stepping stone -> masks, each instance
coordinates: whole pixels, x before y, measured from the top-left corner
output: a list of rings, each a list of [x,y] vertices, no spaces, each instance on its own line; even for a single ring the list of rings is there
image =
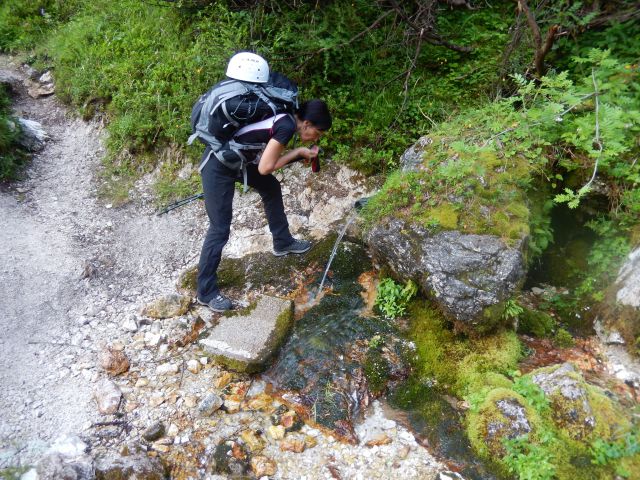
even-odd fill
[[[219,323],[207,333],[199,342],[202,348],[216,361],[238,372],[255,373],[263,370],[268,366],[268,362],[273,358],[287,336],[293,324],[293,301],[264,295],[260,297],[256,303],[244,309],[228,312],[221,318]]]

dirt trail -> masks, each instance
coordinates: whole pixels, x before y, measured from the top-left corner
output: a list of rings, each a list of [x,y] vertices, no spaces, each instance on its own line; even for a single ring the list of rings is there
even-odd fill
[[[37,99],[30,98],[21,84],[28,78],[5,57],[0,63],[0,79],[11,79],[18,87],[15,108],[17,115],[40,122],[50,137],[45,148],[34,157],[24,180],[0,191],[0,299],[0,328],[3,332],[0,342],[0,468],[6,463],[15,464],[16,453],[25,462],[33,461],[47,443],[62,433],[79,433],[99,418],[92,400],[92,384],[96,374],[96,350],[118,333],[122,319],[144,301],[173,288],[173,276],[197,256],[201,234],[197,223],[184,221],[195,213],[187,208],[177,214],[154,217],[153,206],[142,202],[119,209],[109,208],[98,200],[95,176],[105,151],[101,141],[104,136],[99,124],[72,118],[53,96]]]

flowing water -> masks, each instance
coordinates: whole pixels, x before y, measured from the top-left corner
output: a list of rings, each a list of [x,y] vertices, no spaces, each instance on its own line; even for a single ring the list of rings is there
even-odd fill
[[[321,277],[316,272],[322,288],[309,295],[313,300],[304,304],[304,309],[274,364],[264,375],[279,396],[316,425],[331,430],[345,441],[356,442],[354,428],[372,396],[371,380],[366,373],[371,362],[372,353],[381,352],[373,347],[376,338],[384,338],[385,378],[389,400],[387,407],[389,416],[414,431],[416,437],[434,453],[469,479],[490,479],[495,478],[475,458],[465,437],[460,412],[451,406],[446,398],[427,385],[419,384],[409,377],[408,348],[397,325],[393,322],[371,313],[366,304],[363,278],[375,276],[371,260],[362,246],[343,239],[348,225],[354,220],[350,217],[336,238],[327,264]],[[318,284],[316,279],[310,279],[309,284]],[[326,280],[330,287],[323,288]]]
[[[347,229],[351,223],[355,220],[356,216],[354,213],[351,213],[346,222],[344,226],[338,235],[325,269],[324,273],[321,280],[316,296],[322,291],[329,269],[333,260],[335,256],[339,245]]]

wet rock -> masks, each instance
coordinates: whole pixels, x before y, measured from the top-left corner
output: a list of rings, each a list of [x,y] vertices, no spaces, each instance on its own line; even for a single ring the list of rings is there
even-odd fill
[[[251,452],[255,454],[261,452],[265,448],[266,444],[265,440],[254,430],[244,430],[240,436],[241,439]]]
[[[307,446],[306,441],[304,436],[300,434],[288,434],[280,443],[280,450],[284,451],[288,451],[296,453],[301,453],[305,450]]]
[[[142,437],[147,441],[152,442],[157,440],[162,437],[165,433],[165,425],[161,422],[156,422],[150,426],[142,433]]]
[[[117,412],[121,401],[122,394],[120,388],[114,383],[103,378],[96,386],[94,390],[94,398],[96,401],[99,412],[103,414],[113,414]]]
[[[219,322],[209,333],[208,337],[200,340],[200,345],[217,361],[236,371],[253,373],[263,370],[277,351],[292,325],[293,319],[293,305],[292,301],[269,296],[261,296],[254,308],[245,313],[241,311],[226,317],[222,317]]]
[[[38,152],[44,148],[46,141],[49,137],[42,127],[40,123],[35,121],[19,118],[18,120],[20,127],[20,131],[21,133],[18,139],[19,144],[29,151],[34,152]]]
[[[130,363],[126,355],[121,351],[108,346],[101,350],[99,356],[99,361],[100,367],[113,377],[128,371],[130,367]]]
[[[392,442],[386,431],[396,427],[396,422],[385,417],[382,406],[378,400],[375,400],[366,414],[365,420],[354,428],[359,442],[368,446],[382,445]]]
[[[463,476],[456,472],[446,471],[442,472],[439,472],[435,480],[465,480]]]
[[[247,474],[250,470],[250,466],[248,457],[241,446],[237,442],[227,441],[219,444],[216,448],[213,455],[214,470],[218,473],[241,477]]]
[[[133,479],[156,480],[164,480],[168,478],[167,474],[164,467],[158,458],[152,458],[142,454],[135,454],[137,455],[110,457],[102,457],[95,460],[95,476],[96,480],[122,480]]]
[[[448,317],[459,325],[470,329],[490,330],[500,322],[503,311],[503,302],[510,298],[522,283],[525,271],[520,241],[510,248],[498,236],[463,234],[457,231],[446,231],[434,233],[420,226],[409,224],[399,219],[388,219],[372,227],[366,238],[375,256],[387,264],[400,278],[415,280],[425,294],[429,296]]]
[[[158,299],[152,303],[145,306],[141,313],[142,315],[153,318],[160,319],[170,318],[183,315],[188,311],[191,302],[191,298],[187,296],[172,294]]]
[[[221,408],[223,404],[222,398],[218,395],[214,393],[208,393],[201,401],[197,408],[199,415],[205,417],[211,416],[214,412]]]
[[[252,471],[257,478],[261,478],[265,476],[272,476],[276,474],[277,470],[277,464],[272,460],[264,456],[257,456],[252,458],[250,463]]]
[[[551,404],[552,416],[556,424],[568,432],[573,439],[582,439],[588,436],[593,430],[596,424],[594,413],[589,400],[589,394],[587,385],[581,375],[571,363],[564,364],[540,369],[531,373],[531,380],[540,387]]]

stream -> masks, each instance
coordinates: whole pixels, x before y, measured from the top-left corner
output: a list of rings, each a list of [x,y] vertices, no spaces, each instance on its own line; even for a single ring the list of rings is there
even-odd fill
[[[340,241],[352,217],[338,234],[324,273],[316,271],[309,285],[329,285],[323,292],[310,287],[304,294],[312,300],[297,303],[305,306],[298,309],[298,319],[289,338],[273,365],[262,377],[272,386],[275,394],[301,414],[312,424],[329,431],[348,443],[359,442],[354,428],[362,419],[371,400],[386,392],[383,402],[385,415],[413,432],[417,440],[453,470],[458,471],[467,479],[488,479],[495,478],[473,454],[465,435],[461,413],[450,405],[451,399],[411,377],[407,359],[411,349],[398,324],[372,312],[367,289],[372,287],[366,280],[376,275],[371,260],[363,246],[348,240]],[[385,382],[380,391],[376,391],[376,369],[380,370]],[[383,346],[378,345],[383,338]]]

